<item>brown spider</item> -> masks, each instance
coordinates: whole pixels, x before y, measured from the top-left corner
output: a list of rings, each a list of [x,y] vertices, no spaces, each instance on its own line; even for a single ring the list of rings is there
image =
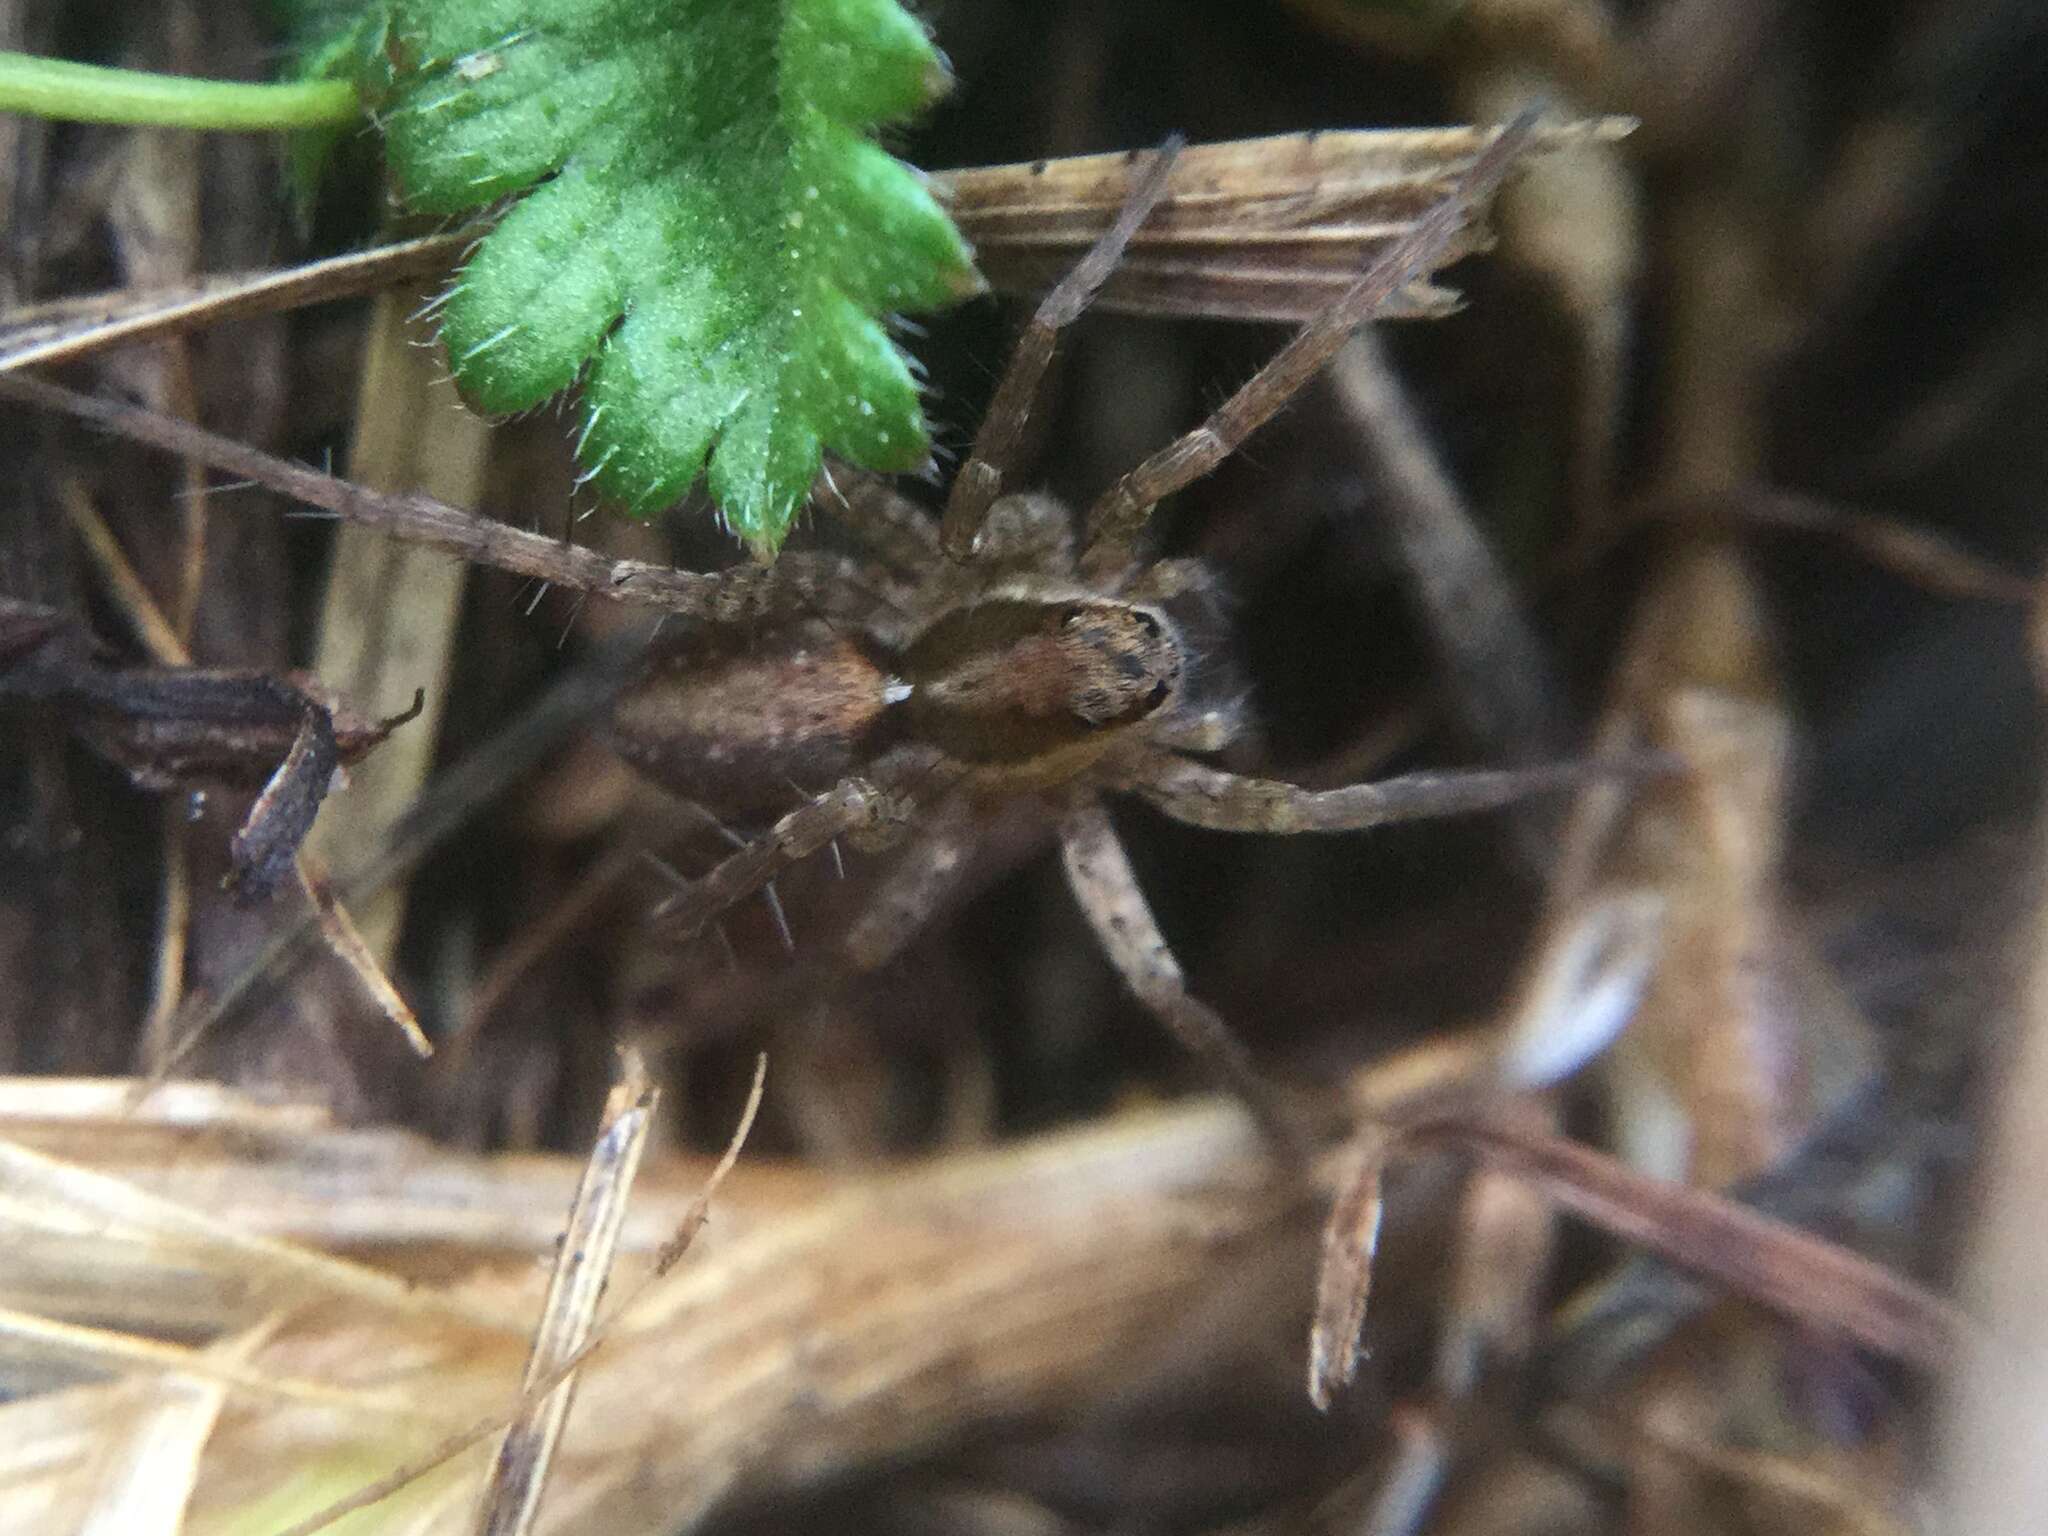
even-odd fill
[[[1134,793],[1173,818],[1209,829],[1275,833],[1348,830],[1481,809],[1587,778],[1588,764],[1499,772],[1428,773],[1322,791],[1227,772],[1187,757],[1225,747],[1240,730],[1239,689],[1208,635],[1221,611],[1209,572],[1192,560],[1145,561],[1137,549],[1154,506],[1216,467],[1314,377],[1353,331],[1443,259],[1535,134],[1533,114],[1497,134],[1457,184],[1207,420],[1121,478],[1077,521],[1055,500],[1005,489],[1057,332],[1081,314],[1163,192],[1175,149],[1158,152],[1112,227],[1040,305],[1024,331],[937,525],[878,480],[862,478],[838,501],[844,523],[876,552],[879,564],[790,551],[774,565],[700,574],[606,556],[471,515],[420,495],[384,496],[149,412],[16,377],[0,390],[69,412],[352,518],[499,568],[687,619],[614,704],[607,733],[621,754],[652,779],[718,811],[771,813],[793,783],[831,783],[672,897],[659,915],[671,933],[690,935],[788,866],[842,836],[884,840],[918,812],[937,816],[940,828],[875,897],[898,934],[913,929],[941,893],[948,803],[1024,792],[1054,799],[1069,885],[1108,956],[1143,1004],[1245,1101],[1277,1146],[1299,1152],[1303,1137],[1220,1017],[1190,993],[1103,808],[1104,791]]]
[[[1004,490],[1057,331],[1080,315],[1162,193],[1175,150],[1160,151],[1109,231],[1042,302],[1022,336],[937,525],[878,481],[865,479],[836,501],[843,518],[883,562],[840,587],[835,620],[807,612],[737,643],[731,630],[689,633],[668,647],[612,710],[610,743],[642,773],[693,801],[726,810],[765,812],[792,781],[833,784],[664,903],[658,916],[672,934],[691,935],[785,867],[844,835],[885,839],[918,809],[937,811],[948,798],[1043,794],[1055,800],[1067,879],[1101,946],[1142,1003],[1249,1105],[1275,1143],[1298,1149],[1301,1139],[1221,1017],[1190,993],[1104,810],[1103,791],[1134,793],[1174,819],[1209,829],[1272,833],[1355,830],[1393,821],[1474,811],[1585,776],[1583,768],[1429,774],[1321,791],[1226,772],[1183,755],[1222,750],[1242,729],[1242,693],[1213,638],[1221,623],[1214,578],[1198,561],[1140,559],[1135,548],[1152,509],[1165,497],[1208,472],[1310,380],[1349,333],[1443,251],[1525,146],[1528,121],[1501,134],[1410,236],[1201,425],[1124,476],[1087,513],[1078,543],[1070,510],[1050,497]],[[929,849],[884,887],[880,902],[899,938],[930,912],[958,860]]]

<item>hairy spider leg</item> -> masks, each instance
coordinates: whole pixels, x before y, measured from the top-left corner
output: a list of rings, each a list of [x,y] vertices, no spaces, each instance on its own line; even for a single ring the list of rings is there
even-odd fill
[[[896,490],[888,477],[828,461],[821,471],[819,484],[836,510],[837,520],[876,556],[900,574],[913,576],[931,569],[941,557],[937,528],[923,509]]]
[[[1175,820],[1209,830],[1277,834],[1356,831],[1398,822],[1476,813],[1507,806],[1531,796],[1579,788],[1604,780],[1640,778],[1667,766],[1652,754],[1636,754],[1501,770],[1422,771],[1390,779],[1322,790],[1226,772],[1167,752],[1136,755],[1120,772],[1116,787],[1132,792]]]
[[[953,480],[941,525],[941,541],[946,555],[960,561],[976,555],[983,518],[1002,492],[1005,477],[1012,472],[1042,377],[1053,355],[1057,333],[1080,316],[1114,270],[1128,242],[1160,201],[1183,141],[1177,136],[1168,139],[1136,182],[1112,225],[1040,303],[1019,339],[976,434],[972,452]]]
[[[0,396],[72,416],[120,437],[241,477],[307,506],[322,508],[354,523],[509,573],[708,624],[739,625],[810,614],[860,624],[899,606],[899,597],[862,562],[831,554],[792,551],[768,566],[750,563],[711,573],[680,570],[665,564],[613,558],[590,548],[529,531],[446,503],[420,492],[384,493],[262,451],[160,411],[80,392],[21,374],[0,374]]]
[[[882,968],[916,937],[970,874],[975,844],[972,825],[961,796],[947,799],[926,817],[926,826],[874,885],[862,909],[848,926],[835,950],[838,967],[845,972],[859,976]]]
[[[1062,855],[1070,889],[1108,959],[1143,1007],[1244,1106],[1276,1153],[1290,1166],[1305,1166],[1313,1142],[1302,1117],[1256,1069],[1244,1044],[1215,1010],[1188,990],[1182,968],[1162,934],[1099,795],[1084,790],[1073,797],[1059,827]]]
[[[659,903],[651,918],[664,935],[682,940],[697,935],[723,911],[745,897],[762,890],[781,873],[843,835],[870,844],[892,838],[913,813],[919,793],[937,789],[946,780],[946,770],[930,751],[905,747],[883,757],[863,776],[850,776],[781,817],[767,833],[749,840],[703,875],[689,882]]]
[[[1210,473],[1315,377],[1358,326],[1374,318],[1412,280],[1440,263],[1473,216],[1489,199],[1533,139],[1541,114],[1530,110],[1500,131],[1445,197],[1422,214],[1411,228],[1376,260],[1350,289],[1312,320],[1207,419],[1124,475],[1088,509],[1081,572],[1092,580],[1114,583],[1128,575],[1137,539],[1159,501]]]
[[[1117,787],[1133,791],[1176,820],[1213,830],[1278,833],[1354,831],[1397,821],[1470,813],[1499,807],[1533,794],[1577,787],[1597,778],[1641,774],[1647,765],[1640,757],[1516,770],[1413,774],[1390,780],[1320,791],[1216,770],[1169,753],[1141,754],[1118,775]],[[1060,825],[1063,859],[1071,889],[1106,955],[1142,1005],[1245,1106],[1283,1158],[1299,1165],[1310,1142],[1303,1119],[1257,1071],[1244,1045],[1217,1012],[1189,991],[1180,965],[1159,929],[1098,793],[1078,792]]]

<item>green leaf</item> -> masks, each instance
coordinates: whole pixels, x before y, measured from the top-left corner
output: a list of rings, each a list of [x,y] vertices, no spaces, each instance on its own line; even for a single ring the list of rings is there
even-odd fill
[[[914,469],[929,453],[916,382],[879,316],[942,305],[977,289],[969,250],[913,171],[886,155],[869,133],[928,104],[947,84],[942,64],[920,25],[891,0],[394,0],[390,38],[398,85],[383,117],[393,174],[411,207],[451,215],[523,192],[464,269],[443,312],[444,334],[457,379],[478,406],[497,413],[527,409],[580,379],[584,412],[578,455],[600,490],[642,515],[678,498],[703,472],[729,526],[763,553],[779,545],[828,448],[872,469]]]

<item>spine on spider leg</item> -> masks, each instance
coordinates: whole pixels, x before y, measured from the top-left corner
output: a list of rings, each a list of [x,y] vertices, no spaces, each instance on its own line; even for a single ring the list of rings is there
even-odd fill
[[[746,845],[666,900],[654,911],[653,920],[662,935],[678,940],[694,937],[725,909],[766,887],[781,872],[815,853],[837,837],[877,833],[906,816],[909,801],[864,779],[850,778],[780,819],[768,833]]]

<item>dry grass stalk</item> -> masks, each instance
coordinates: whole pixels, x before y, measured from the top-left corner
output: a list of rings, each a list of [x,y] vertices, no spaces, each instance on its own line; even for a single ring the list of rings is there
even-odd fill
[[[1987,1347],[1970,1358],[1950,1381],[1943,1428],[1941,1491],[1946,1529],[1978,1536],[2005,1536],[2034,1528],[2048,1502],[2048,1463],[2041,1455],[2042,1435],[2048,1428],[2048,1317],[2040,1303],[2041,1276],[2048,1271],[2048,1220],[2044,1220],[2041,1172],[2048,1145],[2048,899],[2041,899],[2035,919],[2029,970],[2019,1010],[1996,1047],[2005,1059],[1998,1081],[1994,1128],[1986,1140],[1965,1286],[1972,1311],[1984,1321]],[[2037,630],[2034,657],[2037,672],[2048,676],[2048,644]]]
[[[1184,149],[1162,209],[1100,298],[1103,307],[1145,313],[1306,322],[1343,292],[1375,254],[1443,193],[1480,144],[1474,130],[1458,128],[1296,134]],[[69,299],[0,315],[0,372],[75,360],[110,347],[174,337],[233,319],[366,294],[444,273],[474,244],[480,230],[473,226],[285,269],[207,278],[193,283]],[[999,291],[1036,294],[1049,286],[1108,225],[1127,194],[1128,158],[1110,154],[933,173],[929,180],[975,246],[991,284]],[[1538,148],[1621,139],[1634,127],[1625,117],[1546,129]],[[1456,306],[1456,293],[1419,280],[1408,287],[1392,314],[1438,317]]]
[[[82,485],[73,479],[62,488],[66,512],[110,594],[153,661],[162,666],[191,666],[193,659],[187,643],[151,596]],[[331,952],[355,975],[361,986],[419,1057],[431,1056],[433,1049],[415,1014],[366,941],[348,907],[336,897],[318,860],[301,853],[294,861],[295,874]],[[182,988],[188,891],[181,868],[167,878],[164,929],[159,948],[157,994],[143,1035],[153,1071],[170,1072],[183,1053],[170,1034]],[[183,853],[183,834],[167,832],[167,849]],[[175,806],[166,812],[166,829],[183,827]]]
[[[598,1306],[609,1279],[631,1187],[648,1142],[659,1094],[637,1054],[628,1054],[622,1076],[607,1101],[600,1128],[565,1229],[521,1389],[530,1403],[508,1428],[492,1466],[480,1506],[477,1527],[482,1536],[522,1536],[532,1528],[553,1454],[573,1400],[576,1362],[596,1326]]]
[[[1645,1177],[1590,1148],[1470,1113],[1452,1113],[1401,1121],[1368,1122],[1353,1141],[1342,1191],[1327,1224],[1309,1371],[1310,1396],[1324,1406],[1355,1373],[1384,1204],[1382,1188],[1387,1166],[1399,1154],[1442,1144],[1470,1152],[1532,1184],[1560,1207],[1811,1330],[1934,1371],[1949,1365],[1969,1336],[1945,1302],[1871,1261],[1707,1192]]]
[[[424,688],[427,705],[415,722],[352,770],[351,793],[327,806],[309,838],[309,848],[328,859],[380,836],[401,816],[428,778],[447,700],[457,627],[468,571],[463,562],[364,530],[343,527],[337,532],[311,670],[364,710],[394,712]],[[463,407],[438,353],[424,346],[427,334],[404,318],[424,296],[414,289],[381,293],[372,308],[347,464],[352,479],[381,490],[400,492],[417,489],[458,506],[482,501],[489,461],[490,428]],[[404,909],[404,887],[388,889],[356,916],[370,951],[386,966],[392,961]]]
[[[581,1365],[578,1410],[561,1440],[540,1530],[687,1520],[738,1486],[785,1486],[881,1453],[898,1454],[955,1435],[964,1424],[1093,1391],[1166,1331],[1231,1251],[1289,1228],[1294,1202],[1273,1198],[1254,1136],[1229,1107],[1203,1104],[1010,1149],[842,1183],[769,1172],[737,1175],[700,1260],[650,1285]],[[544,1241],[571,1169],[558,1159],[468,1159],[404,1139],[318,1129],[260,1110],[265,1136],[243,1143],[191,1118],[205,1106],[187,1095],[171,1124],[41,1121],[8,1126],[0,1164],[14,1211],[42,1211],[59,1250],[9,1247],[0,1296],[48,1295],[48,1264],[79,1274],[104,1256],[109,1284],[75,1287],[75,1304],[107,1315],[124,1336],[150,1336],[153,1305],[197,1284],[210,1291],[210,1330],[231,1330],[286,1307],[288,1316],[247,1367],[274,1383],[316,1379],[366,1405],[407,1384],[432,1383],[424,1408],[451,1428],[497,1414],[517,1392],[520,1330],[504,1325],[539,1301],[525,1256]],[[273,1531],[447,1437],[382,1416],[284,1398],[232,1396],[201,1464],[188,1529]],[[182,1210],[180,1191],[276,1220],[291,1213],[357,1239],[409,1239],[389,1254],[444,1279],[449,1249],[432,1241],[437,1227],[475,1258],[483,1233],[496,1233],[498,1261],[454,1284],[417,1284],[277,1239],[248,1237]],[[379,1506],[377,1530],[460,1530],[484,1468],[469,1455]],[[623,1230],[624,1244],[663,1268],[661,1237],[700,1208],[678,1196],[692,1169],[643,1175],[649,1198]],[[78,1464],[61,1458],[35,1477],[0,1488],[0,1524],[81,1497]],[[30,1151],[18,1138],[136,1159],[162,1195]],[[0,1436],[28,1462],[47,1441],[45,1398],[0,1411]],[[124,1385],[74,1385],[64,1396],[113,1415]],[[124,1220],[79,1226],[81,1203]],[[377,1198],[379,1150],[395,1190]],[[90,1437],[89,1406],[63,1432]]]

